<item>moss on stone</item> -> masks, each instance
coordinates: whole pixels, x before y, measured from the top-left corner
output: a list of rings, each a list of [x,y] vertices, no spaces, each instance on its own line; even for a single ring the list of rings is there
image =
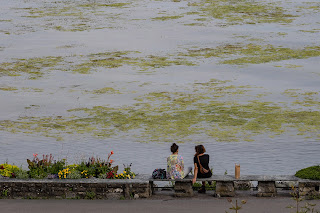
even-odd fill
[[[315,165],[317,166],[313,166],[302,169],[296,172],[295,176],[303,179],[320,180],[320,165]]]

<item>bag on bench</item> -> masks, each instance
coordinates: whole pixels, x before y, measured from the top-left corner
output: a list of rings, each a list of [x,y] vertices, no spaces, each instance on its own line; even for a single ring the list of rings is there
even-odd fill
[[[166,179],[167,177],[166,170],[164,169],[162,169],[158,168],[160,169],[155,169],[152,174],[152,178],[155,179]]]
[[[200,168],[200,173],[205,174],[209,172],[209,170],[205,169],[201,164],[199,159],[199,155],[196,157],[198,157],[198,161]]]

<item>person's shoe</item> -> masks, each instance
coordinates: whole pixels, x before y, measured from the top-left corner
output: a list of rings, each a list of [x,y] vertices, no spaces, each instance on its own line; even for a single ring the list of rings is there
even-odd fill
[[[205,187],[202,187],[199,191],[198,189],[198,193],[205,194],[206,192],[206,191]]]

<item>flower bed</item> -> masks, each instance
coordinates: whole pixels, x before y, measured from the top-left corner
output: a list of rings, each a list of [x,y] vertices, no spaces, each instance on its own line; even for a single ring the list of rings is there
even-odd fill
[[[66,160],[64,159],[58,160],[54,160],[54,158],[51,154],[49,155],[42,155],[42,159],[38,158],[38,154],[33,154],[33,159],[31,160],[27,159],[28,167],[29,170],[25,170],[16,166],[5,163],[0,165],[0,175],[7,178],[11,178],[26,179],[30,178],[37,179],[72,179],[89,178],[112,179],[130,179],[135,178],[136,174],[131,171],[131,165],[124,165],[124,170],[119,174],[119,165],[113,166],[114,161],[110,157],[114,154],[112,150],[108,155],[106,160],[99,158],[95,157],[91,157],[86,161],[82,161],[78,164],[67,165]]]

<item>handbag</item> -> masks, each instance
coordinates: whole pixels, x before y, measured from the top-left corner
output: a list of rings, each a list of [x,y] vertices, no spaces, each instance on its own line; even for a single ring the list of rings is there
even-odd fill
[[[204,168],[201,164],[199,159],[199,155],[196,157],[198,158],[198,162],[200,167],[200,173],[205,174],[209,172],[209,170]]]

